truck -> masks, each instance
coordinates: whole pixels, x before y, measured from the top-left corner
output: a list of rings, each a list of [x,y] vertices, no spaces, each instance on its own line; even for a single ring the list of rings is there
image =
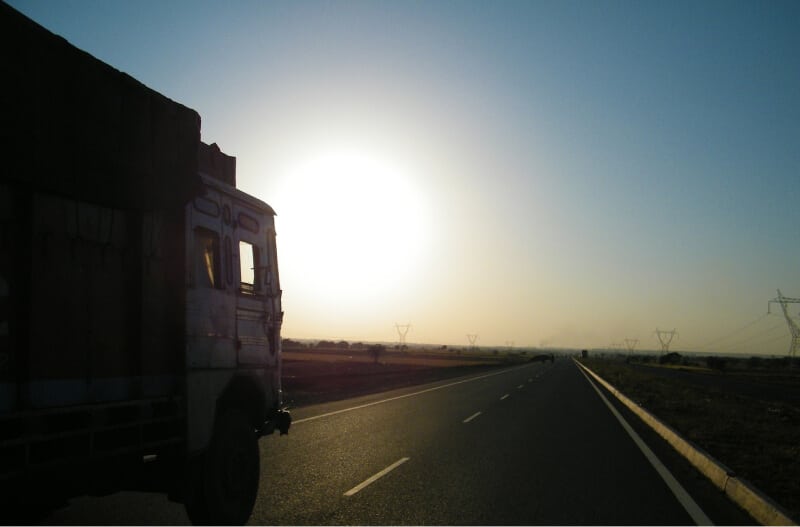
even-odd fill
[[[11,44],[0,51],[5,71],[1,99],[4,118],[0,140],[4,160],[0,180],[0,501],[0,521],[14,523],[8,511],[36,507],[39,500],[115,492],[135,482],[159,489],[183,503],[193,523],[242,524],[249,518],[260,486],[260,436],[289,432],[291,417],[284,407],[281,386],[282,291],[279,280],[274,209],[236,187],[236,158],[200,140],[200,115],[78,49],[0,1],[0,31]]]

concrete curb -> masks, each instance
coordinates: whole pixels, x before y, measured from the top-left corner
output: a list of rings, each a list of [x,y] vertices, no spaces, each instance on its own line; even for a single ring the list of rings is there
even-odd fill
[[[763,525],[797,525],[779,506],[749,483],[735,475],[732,471],[709,455],[682,437],[678,433],[634,402],[587,367],[575,360],[576,364],[590,375],[665,440],[732,500],[744,509],[755,519]]]

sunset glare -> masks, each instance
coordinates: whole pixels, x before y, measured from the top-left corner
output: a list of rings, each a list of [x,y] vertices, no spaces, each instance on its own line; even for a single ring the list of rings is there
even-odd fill
[[[342,149],[328,152],[314,152],[286,172],[285,186],[278,189],[275,199],[282,204],[280,239],[282,274],[285,281],[297,284],[295,294],[327,310],[356,309],[355,314],[372,309],[394,290],[407,285],[408,281],[421,272],[422,260],[426,254],[430,228],[424,196],[412,186],[410,179],[389,161],[375,158],[359,151]]]

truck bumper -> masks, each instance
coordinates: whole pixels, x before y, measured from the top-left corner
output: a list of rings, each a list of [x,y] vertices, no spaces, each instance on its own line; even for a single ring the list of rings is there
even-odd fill
[[[259,437],[272,434],[275,430],[279,431],[280,435],[287,435],[292,423],[291,415],[288,410],[281,409],[276,411],[269,419],[265,421],[258,432]]]

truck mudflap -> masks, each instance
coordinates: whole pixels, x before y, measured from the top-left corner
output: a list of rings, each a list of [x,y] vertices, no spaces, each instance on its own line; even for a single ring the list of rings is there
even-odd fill
[[[263,424],[258,431],[258,435],[259,437],[272,434],[276,430],[278,430],[280,435],[287,435],[291,426],[292,420],[290,412],[285,409],[279,409],[267,420]]]

